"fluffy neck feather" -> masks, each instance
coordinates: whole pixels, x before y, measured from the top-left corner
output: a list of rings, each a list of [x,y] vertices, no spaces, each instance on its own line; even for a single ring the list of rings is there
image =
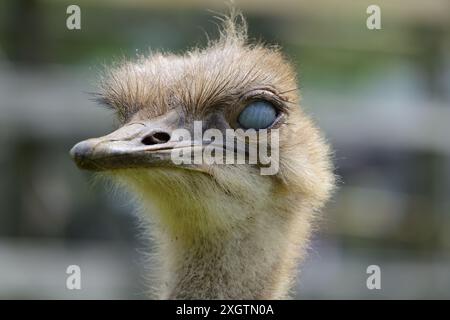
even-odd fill
[[[215,173],[215,181],[206,175],[180,170],[154,170],[124,175],[128,183],[140,196],[144,209],[154,225],[152,232],[157,244],[156,257],[160,267],[158,298],[189,299],[269,299],[286,298],[296,271],[296,263],[303,254],[309,233],[311,212],[307,209],[298,208],[302,201],[282,192],[275,192],[275,186],[262,180],[261,176],[255,175],[250,179],[238,179],[242,174],[237,166],[234,172],[229,170],[221,176],[219,171]],[[221,183],[231,188],[224,192]]]
[[[199,235],[191,244],[184,243],[182,239],[167,233],[160,237],[161,242],[160,251],[164,269],[166,270],[164,287],[161,298],[188,299],[273,299],[286,298],[294,276],[296,259],[300,252],[299,248],[296,244],[300,240],[306,240],[307,230],[303,230],[302,238],[294,237],[292,227],[275,217],[268,217],[272,213],[264,212],[265,219],[260,221],[253,219],[253,213],[249,213],[249,218],[245,225],[236,224],[232,231],[219,231],[209,235]]]

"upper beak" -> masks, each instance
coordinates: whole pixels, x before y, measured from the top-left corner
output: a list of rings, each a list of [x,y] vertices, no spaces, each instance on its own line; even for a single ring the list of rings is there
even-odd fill
[[[117,169],[171,165],[171,158],[170,154],[174,147],[179,147],[180,143],[173,140],[171,134],[171,130],[164,125],[141,122],[130,123],[107,135],[102,137],[85,140],[78,143],[71,149],[70,153],[79,168],[83,169],[96,171]]]

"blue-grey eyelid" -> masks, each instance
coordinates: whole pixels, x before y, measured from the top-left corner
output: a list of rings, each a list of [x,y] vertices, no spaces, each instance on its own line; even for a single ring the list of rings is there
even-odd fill
[[[268,101],[264,100],[256,100],[247,104],[246,106],[241,112],[238,117],[238,122],[241,127],[251,129],[249,128],[258,129],[266,129],[272,127],[280,117],[280,113],[278,109],[274,106],[274,104]],[[248,126],[244,123],[248,121],[241,122],[241,118],[244,112],[245,112],[254,104],[261,104],[267,108],[270,108],[273,113],[273,117],[269,118],[263,119],[263,123],[258,123],[262,126],[256,125],[252,125]],[[259,111],[263,111],[264,109],[259,108]],[[255,115],[255,112],[253,108],[253,114],[251,115]],[[252,118],[250,116],[250,123],[252,122]],[[248,117],[243,119],[245,120],[249,120]],[[267,125],[266,122],[270,122]],[[255,110],[258,111],[258,109]],[[269,121],[264,121],[267,120]]]

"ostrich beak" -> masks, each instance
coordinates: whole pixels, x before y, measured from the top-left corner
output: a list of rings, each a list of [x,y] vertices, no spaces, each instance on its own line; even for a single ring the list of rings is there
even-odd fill
[[[173,125],[174,121],[170,121],[165,117],[159,121],[137,122],[128,123],[114,132],[102,137],[89,139],[79,142],[71,149],[70,153],[73,159],[79,168],[87,170],[98,171],[133,168],[172,166],[176,166],[171,159],[171,150],[183,148],[192,147],[191,141],[184,141],[181,143],[173,137],[171,133],[176,129]]]

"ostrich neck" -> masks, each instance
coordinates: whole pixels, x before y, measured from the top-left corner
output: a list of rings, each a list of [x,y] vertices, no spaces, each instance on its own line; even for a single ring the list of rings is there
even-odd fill
[[[162,223],[156,234],[159,250],[157,255],[161,265],[162,287],[160,298],[179,299],[271,299],[286,298],[296,271],[296,262],[303,251],[309,232],[309,223],[298,219],[299,215],[290,215],[286,212],[253,212],[248,208],[243,207],[241,213],[244,219],[233,220],[233,212],[172,212],[163,214],[177,217],[178,223],[176,227],[166,223]],[[197,224],[198,219],[183,219],[187,217],[214,217],[219,214],[231,217],[226,224],[216,224],[206,218],[201,224]],[[297,217],[295,222],[293,216]]]

